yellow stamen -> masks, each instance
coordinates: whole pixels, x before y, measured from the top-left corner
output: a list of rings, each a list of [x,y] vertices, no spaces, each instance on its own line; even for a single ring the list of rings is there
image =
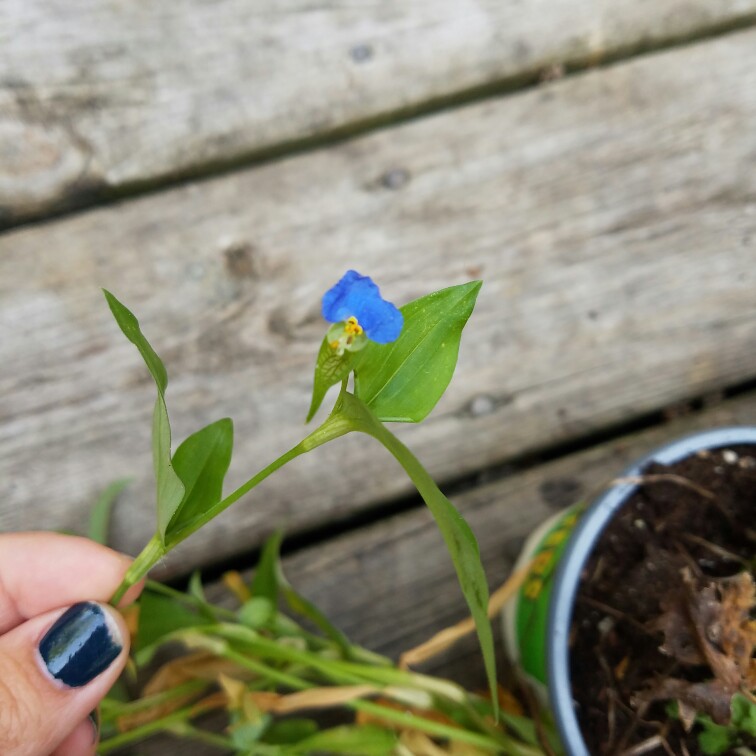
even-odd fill
[[[348,318],[345,324],[344,329],[346,334],[353,335],[360,335],[363,333],[363,329],[358,322],[356,318],[353,316]]]

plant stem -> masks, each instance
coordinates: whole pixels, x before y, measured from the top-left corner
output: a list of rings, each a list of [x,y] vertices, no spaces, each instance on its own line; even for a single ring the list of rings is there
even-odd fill
[[[166,549],[157,533],[150,540],[128,569],[120,585],[110,600],[110,605],[117,606],[129,588],[139,582],[149,571],[166,553]]]
[[[498,705],[494,646],[492,629],[488,615],[489,598],[487,580],[482,566],[478,544],[474,534],[462,516],[440,490],[431,476],[407,447],[387,429],[366,405],[350,393],[343,390],[336,407],[350,422],[353,429],[370,435],[382,444],[402,466],[414,484],[435,519],[453,562],[462,591],[470,609],[476,628],[488,680],[495,719],[498,718]]]
[[[169,729],[173,725],[185,721],[192,716],[192,709],[183,709],[164,717],[106,739],[101,742],[98,747],[98,753],[104,754],[124,745],[142,740],[150,736]]]
[[[169,551],[258,485],[273,473],[297,457],[329,441],[348,433],[352,428],[351,423],[338,412],[339,401],[336,408],[323,424],[294,447],[267,466],[230,494],[203,512],[201,516],[177,532],[171,534],[164,544],[157,533],[151,539],[132,564],[110,602],[115,607],[131,586],[143,579],[157,562]]]
[[[479,746],[495,752],[501,752],[501,745],[489,736],[430,720],[418,715],[401,711],[370,701],[357,699],[345,702],[346,706],[357,711],[363,711],[379,718],[436,736],[443,737]],[[221,652],[223,656],[241,667],[260,674],[266,674],[272,679],[295,690],[303,690],[317,687],[317,684],[302,679],[288,673],[283,673],[251,659],[245,655],[228,648]],[[320,671],[328,673],[327,664],[313,664],[316,660],[311,656],[298,652],[292,656],[298,657],[305,663],[321,668]],[[332,679],[340,683],[355,684],[362,682],[358,677],[331,674]],[[521,753],[535,756],[538,752],[523,749]]]
[[[405,711],[400,711],[369,700],[355,700],[345,704],[358,711],[362,711],[385,721],[397,724],[408,729],[420,731],[433,736],[445,738],[453,741],[462,742],[477,746],[496,753],[501,753],[501,744],[485,735],[473,732],[439,722]]]
[[[352,430],[351,424],[335,410],[323,424],[299,443],[259,472],[223,499],[206,510],[201,517],[169,537],[167,544],[168,550],[178,544],[226,509],[258,485],[273,473],[297,457],[329,441],[337,438]]]
[[[101,702],[100,711],[101,719],[103,724],[136,714],[148,709],[160,707],[176,699],[188,696],[195,696],[209,687],[210,682],[202,680],[191,680],[191,681],[152,695],[124,703],[111,701],[107,698]]]

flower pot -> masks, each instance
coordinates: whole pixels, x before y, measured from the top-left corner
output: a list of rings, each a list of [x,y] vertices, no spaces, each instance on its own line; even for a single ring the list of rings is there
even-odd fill
[[[532,535],[523,550],[519,564],[532,563],[531,571],[515,599],[506,608],[504,614],[504,634],[509,653],[549,702],[566,752],[569,756],[589,756],[576,714],[571,687],[570,652],[569,641],[573,618],[573,610],[580,582],[591,552],[608,523],[638,489],[635,483],[616,484],[597,499],[583,512],[573,508],[554,517]],[[650,462],[673,464],[701,451],[733,446],[756,445],[756,427],[717,429],[698,433],[661,447],[624,471],[622,478],[636,478]]]

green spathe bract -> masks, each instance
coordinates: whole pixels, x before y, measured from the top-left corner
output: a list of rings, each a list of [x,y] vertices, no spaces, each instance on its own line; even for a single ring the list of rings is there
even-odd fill
[[[476,540],[469,526],[410,451],[383,425],[384,421],[418,422],[428,415],[445,391],[455,369],[462,330],[471,314],[482,283],[475,281],[427,295],[400,308],[405,324],[398,338],[390,344],[368,343],[363,350],[335,356],[327,341],[320,345],[309,417],[315,413],[330,385],[341,382],[341,391],[331,414],[315,431],[223,499],[222,486],[232,453],[233,431],[230,419],[219,420],[187,438],[171,459],[169,421],[164,396],[168,380],[164,365],[143,335],[135,316],[110,293],[105,292],[111,309],[124,334],[137,346],[159,389],[153,426],[153,449],[157,482],[157,533],[138,556],[112,600],[116,604],[130,586],[140,580],[163,555],[287,463],[329,441],[354,431],[368,434],[385,446],[407,472],[432,514],[442,534],[476,627],[492,696],[492,706],[498,711],[493,639],[488,613],[488,590]],[[294,593],[280,575],[270,572],[280,539],[276,540],[267,561],[264,555],[259,588],[268,599],[279,590],[294,608],[314,622],[343,649],[349,648],[344,637],[310,604]],[[347,392],[347,379],[355,371],[354,393]]]
[[[400,308],[404,318],[404,327],[399,338],[390,344],[371,343],[363,350],[352,355],[352,363],[355,373],[355,395],[363,401],[381,421],[420,422],[430,413],[447,388],[456,366],[462,331],[473,310],[482,282],[474,282],[448,288],[423,297]]]
[[[354,370],[355,374],[355,393],[375,414],[381,421],[420,422],[430,413],[447,388],[456,366],[462,331],[473,310],[481,285],[480,280],[452,287],[422,297],[400,308],[404,321],[403,329],[396,341],[386,344],[370,342],[359,352],[346,352],[340,355],[330,347],[327,337],[321,344],[316,363],[311,406],[307,418],[308,422],[320,406],[328,388],[341,382]]]
[[[317,358],[314,376],[312,400],[307,416],[306,422],[310,421],[320,406],[329,388],[341,382],[348,377],[352,369],[352,352],[345,352],[340,355],[330,346],[327,335],[323,340]]]

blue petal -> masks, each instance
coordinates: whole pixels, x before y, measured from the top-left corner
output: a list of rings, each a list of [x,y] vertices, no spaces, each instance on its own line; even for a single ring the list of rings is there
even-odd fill
[[[355,317],[364,330],[368,338],[378,343],[388,343],[395,340],[400,334],[403,324],[403,315],[393,304],[382,299],[378,287],[369,277],[361,275],[353,270],[349,270],[324,296],[322,302],[322,314],[326,320],[333,323],[346,320],[350,317]]]

